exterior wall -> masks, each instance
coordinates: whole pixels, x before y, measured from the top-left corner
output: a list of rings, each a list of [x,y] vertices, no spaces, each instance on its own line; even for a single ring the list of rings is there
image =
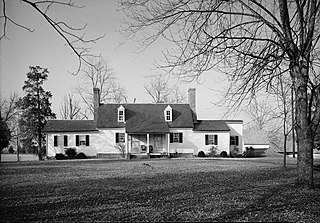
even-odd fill
[[[251,147],[255,149],[268,149],[269,147],[269,145],[267,144],[244,144],[244,148],[249,147]]]
[[[47,157],[54,157],[57,153],[61,153],[65,154],[65,148],[76,148],[77,153],[82,152],[88,156],[96,156],[100,153],[105,154],[121,154],[121,151],[116,147],[115,136],[115,132],[125,132],[124,128],[122,129],[104,129],[97,132],[67,132],[47,133]],[[89,146],[81,145],[76,147],[76,135],[89,135]],[[54,135],[62,138],[66,135],[68,136],[68,146],[65,147],[63,144],[63,140],[58,142],[58,147],[54,147]]]
[[[56,154],[60,153],[65,154],[65,149],[68,148],[76,148],[77,153],[83,152],[84,153],[88,156],[96,156],[99,146],[96,139],[99,138],[99,132],[72,132],[74,133],[66,132],[59,132],[55,133],[47,133],[47,157],[54,157]],[[76,146],[76,135],[89,135],[89,146],[82,145],[78,146]],[[64,146],[63,141],[63,136],[68,136],[68,146]],[[58,146],[56,148],[54,145],[54,136],[58,136]]]
[[[200,132],[195,132],[194,135],[193,140],[198,150],[197,153],[200,151],[202,151],[206,153],[204,154],[209,154],[210,150],[210,148],[214,146],[215,148],[215,154],[219,156],[222,151],[227,151],[225,152],[229,153],[229,147],[230,133],[228,132],[223,132],[203,131]],[[205,145],[205,135],[217,135],[218,137],[218,145]]]
[[[181,153],[197,155],[197,147],[194,143],[193,137],[194,139],[194,133],[192,129],[186,128],[184,129],[170,129],[170,132],[177,133],[182,133],[183,135],[183,142],[181,143],[169,143],[169,152],[172,153]],[[167,140],[170,140],[168,136],[167,135]]]
[[[216,154],[218,155],[223,151],[229,152],[229,144],[230,136],[229,132],[213,132],[201,131],[195,132],[191,129],[170,129],[170,132],[182,132],[183,134],[183,143],[170,143],[170,153],[185,153],[189,154],[198,155],[198,152],[201,151],[205,152],[207,155],[210,151],[210,147],[214,146],[218,149],[216,149]],[[218,144],[217,146],[213,145],[205,145],[205,135],[209,135],[207,134],[218,135]]]
[[[239,153],[243,153],[245,149],[244,150],[243,143],[243,124],[240,122],[226,122],[227,126],[229,127],[231,131],[230,132],[230,136],[239,136]],[[231,147],[230,150],[231,152]],[[230,139],[229,140],[230,142]]]

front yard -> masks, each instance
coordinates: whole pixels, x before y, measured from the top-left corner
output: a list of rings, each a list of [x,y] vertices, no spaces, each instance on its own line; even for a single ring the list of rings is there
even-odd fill
[[[89,222],[100,221],[284,221],[307,222],[320,222],[320,171],[314,173],[316,189],[311,191],[295,185],[296,165],[289,165],[285,171],[282,167],[282,157],[278,158],[230,159],[164,159],[123,161],[89,160],[54,161],[10,163],[0,163],[1,213],[1,222],[50,221],[66,222],[77,221]]]

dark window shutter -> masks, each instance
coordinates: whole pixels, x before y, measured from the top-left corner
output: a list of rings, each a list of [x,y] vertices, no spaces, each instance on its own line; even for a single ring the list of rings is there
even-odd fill
[[[170,133],[170,143],[173,143],[173,133]]]
[[[179,143],[183,143],[183,133],[179,133]]]
[[[76,146],[79,146],[80,144],[80,142],[79,135],[76,135]]]
[[[208,135],[205,135],[205,145],[206,145],[210,144],[208,142]]]
[[[68,145],[68,136],[66,135],[64,135],[64,146],[67,147]]]
[[[119,143],[119,133],[116,133],[115,139],[116,143]]]
[[[89,137],[90,139],[89,135],[86,135],[86,146],[90,146]]]
[[[218,145],[218,135],[214,135],[214,144],[217,145]]]
[[[238,147],[239,143],[239,136],[235,136],[236,141],[235,139],[236,143],[235,143]]]
[[[55,135],[54,138],[54,147],[57,147],[58,145],[58,136]]]

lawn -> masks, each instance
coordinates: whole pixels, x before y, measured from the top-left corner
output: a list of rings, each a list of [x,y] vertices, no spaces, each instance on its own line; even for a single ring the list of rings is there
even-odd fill
[[[66,222],[123,221],[269,221],[320,222],[320,172],[316,170],[314,174],[316,186],[316,190],[308,190],[295,184],[296,165],[289,165],[285,171],[281,166],[282,158],[228,159],[202,159],[165,159],[122,161],[94,160],[50,161],[38,162],[0,163],[1,213],[1,222],[50,221]]]

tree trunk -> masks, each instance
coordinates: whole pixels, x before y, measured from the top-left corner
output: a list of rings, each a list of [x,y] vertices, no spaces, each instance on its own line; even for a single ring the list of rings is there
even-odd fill
[[[308,77],[308,67],[306,62],[302,60],[302,62],[298,63],[291,64],[290,68],[292,72],[292,76],[294,84],[296,95],[296,101],[295,105],[296,111],[296,131],[297,135],[298,155],[298,182],[311,188],[315,187],[314,186],[313,181],[313,144],[311,128],[311,123],[308,116],[308,97],[307,93]]]

